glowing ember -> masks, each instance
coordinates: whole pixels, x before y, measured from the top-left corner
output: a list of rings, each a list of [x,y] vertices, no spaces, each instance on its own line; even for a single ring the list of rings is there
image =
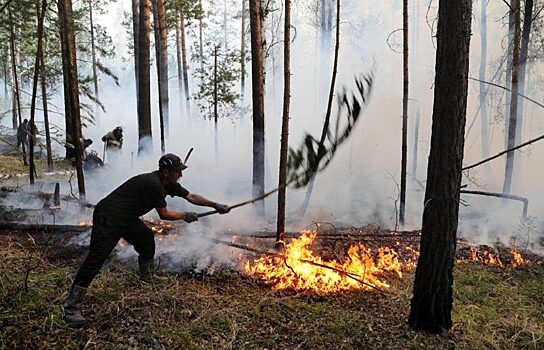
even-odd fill
[[[92,226],[93,224],[93,222],[91,221],[80,221],[79,223],[78,221],[78,226]]]
[[[369,290],[373,287],[386,288],[390,286],[381,279],[384,271],[392,271],[401,276],[401,268],[397,253],[391,248],[379,248],[375,258],[370,250],[361,244],[351,246],[348,250],[348,256],[343,264],[336,261],[325,261],[308,248],[315,239],[318,233],[310,231],[302,231],[302,236],[290,242],[285,248],[285,254],[281,256],[270,256],[246,262],[245,267],[246,272],[255,275],[278,290],[289,289],[300,290],[312,290],[322,293],[330,293],[347,290]]]
[[[156,234],[163,235],[167,235],[169,234],[169,230],[174,227],[174,225],[160,220],[148,220],[147,222],[146,220],[146,225],[151,228],[152,231]]]
[[[458,258],[458,262],[471,261],[480,262],[486,265],[491,265],[503,268],[506,267],[514,268],[526,264],[531,264],[530,260],[524,258],[518,250],[514,248],[508,249],[504,253],[499,254],[492,248],[487,249],[483,248],[478,249],[470,246],[468,255]],[[487,247],[486,245],[481,247]]]

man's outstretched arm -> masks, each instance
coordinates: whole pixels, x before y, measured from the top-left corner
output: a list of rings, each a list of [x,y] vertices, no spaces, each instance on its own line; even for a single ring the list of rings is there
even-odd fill
[[[212,201],[201,195],[194,193],[190,193],[184,198],[193,204],[202,206],[206,206],[211,207],[215,209],[221,214],[227,213],[231,210],[230,209],[227,205],[217,203]]]
[[[172,211],[167,208],[168,207],[164,207],[162,208],[155,208],[158,213],[160,218],[163,220],[175,221],[178,220],[183,220],[189,223],[194,221],[198,221],[198,216],[193,212],[184,212]]]

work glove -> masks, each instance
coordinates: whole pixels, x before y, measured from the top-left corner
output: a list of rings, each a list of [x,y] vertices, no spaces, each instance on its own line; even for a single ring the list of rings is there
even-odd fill
[[[217,203],[215,203],[214,202],[213,207],[219,214],[224,214],[230,212],[230,208],[226,205]]]
[[[186,212],[184,221],[188,223],[195,222],[193,221],[198,221],[198,217],[196,213],[194,212]]]

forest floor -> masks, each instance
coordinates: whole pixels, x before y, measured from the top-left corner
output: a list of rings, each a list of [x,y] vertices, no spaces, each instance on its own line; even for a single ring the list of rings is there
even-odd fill
[[[457,262],[455,270],[453,317],[454,327],[445,335],[431,335],[412,331],[407,325],[414,273],[413,267],[403,271],[403,276],[388,275],[389,287],[384,295],[375,291],[353,291],[324,295],[313,292],[277,291],[239,269],[221,269],[210,274],[160,272],[169,280],[159,285],[141,286],[133,267],[114,256],[89,288],[82,309],[89,322],[83,329],[71,329],[62,319],[62,306],[77,268],[85,256],[85,247],[68,245],[70,233],[56,234],[40,231],[0,230],[0,349],[305,349],[544,349],[544,265],[541,258],[534,258],[532,263],[511,267],[498,267],[476,262]]]

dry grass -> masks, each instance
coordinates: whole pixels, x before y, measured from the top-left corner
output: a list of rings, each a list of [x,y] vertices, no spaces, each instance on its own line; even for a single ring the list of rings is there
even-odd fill
[[[340,349],[540,349],[544,348],[544,270],[543,266],[520,270],[506,270],[474,264],[460,264],[456,270],[454,317],[455,326],[448,335],[434,336],[413,332],[406,326],[413,274],[409,273],[402,279],[392,279],[391,295],[383,296],[370,292],[355,292],[330,296],[272,291],[266,286],[238,272],[225,270],[210,277],[168,274],[168,283],[160,286],[141,287],[134,272],[119,262],[113,261],[92,284],[84,303],[84,312],[90,323],[84,329],[69,329],[62,320],[62,304],[76,267],[82,259],[81,251],[69,255],[70,249],[61,250],[62,238],[46,241],[36,234],[31,240],[28,236],[0,233],[2,248],[0,252],[0,348],[57,349],[91,348],[108,349]],[[29,272],[25,291],[25,275]]]

